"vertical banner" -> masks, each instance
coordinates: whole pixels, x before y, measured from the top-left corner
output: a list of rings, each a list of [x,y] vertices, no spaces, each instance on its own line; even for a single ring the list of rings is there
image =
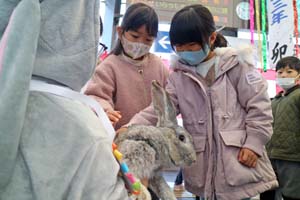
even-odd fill
[[[297,58],[299,55],[299,46],[298,39],[299,35],[298,26],[298,17],[297,2],[296,0],[293,0],[293,4],[294,16],[294,32],[296,40],[296,43],[295,52],[296,50],[295,54]]]
[[[292,1],[280,0],[269,0],[267,6],[268,13],[269,41],[269,67],[274,68],[276,64],[282,57],[294,55],[294,45],[293,41],[294,25],[294,21],[293,6]]]
[[[254,0],[250,0],[250,27],[251,39],[250,41],[253,46],[254,44],[254,26],[255,22],[254,15]]]
[[[265,0],[262,0],[261,3],[261,8],[262,24],[262,34],[263,38],[262,43],[263,61],[262,65],[263,63],[263,71],[266,72],[267,70],[267,42],[266,25],[266,4]]]
[[[298,17],[298,32],[300,32],[299,28],[300,30],[300,23],[299,25],[300,21],[300,13],[299,15],[300,11],[300,1],[297,1],[296,3],[297,7]]]

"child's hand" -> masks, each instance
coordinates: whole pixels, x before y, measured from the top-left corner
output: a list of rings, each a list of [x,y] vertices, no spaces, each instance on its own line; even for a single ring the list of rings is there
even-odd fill
[[[141,183],[146,187],[148,188],[149,184],[149,179],[147,178],[143,178],[145,179],[141,179]]]
[[[126,131],[127,131],[128,127],[122,127],[116,131],[116,135],[117,135]]]
[[[119,111],[110,110],[106,111],[106,113],[112,124],[115,125],[122,117],[121,112]]]
[[[255,168],[257,163],[258,157],[258,155],[253,151],[247,148],[241,148],[241,149],[238,156],[238,161],[248,167],[250,167]]]

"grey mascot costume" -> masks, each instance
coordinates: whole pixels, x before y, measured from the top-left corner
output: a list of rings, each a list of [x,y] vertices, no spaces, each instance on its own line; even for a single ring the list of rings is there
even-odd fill
[[[96,60],[96,56],[99,33],[99,0],[0,0],[0,164],[0,200],[59,200],[63,199],[78,200],[96,199],[100,200],[147,199],[149,196],[128,197],[127,191],[122,180],[118,175],[119,167],[113,155],[111,146],[114,132],[102,109],[87,97],[79,93],[80,89],[92,75]]]

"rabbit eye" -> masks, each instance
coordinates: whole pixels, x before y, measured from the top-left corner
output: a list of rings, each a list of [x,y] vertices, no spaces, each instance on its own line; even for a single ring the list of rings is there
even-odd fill
[[[178,138],[180,141],[185,141],[185,136],[183,135],[179,135]]]

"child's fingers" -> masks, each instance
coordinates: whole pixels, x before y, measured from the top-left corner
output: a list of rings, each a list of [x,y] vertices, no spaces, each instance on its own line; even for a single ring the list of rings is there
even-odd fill
[[[108,116],[108,117],[112,123],[115,123],[119,121],[119,119],[115,117],[115,116],[111,114],[107,114]]]
[[[247,160],[248,160],[248,156],[245,152],[243,148],[242,148],[239,153],[239,159],[238,157],[239,162],[244,163],[242,164],[246,164]]]
[[[119,111],[108,111],[109,114],[114,117],[118,119],[121,119],[122,117],[121,112]]]
[[[257,164],[257,160],[258,159],[254,160],[251,166],[251,167],[255,168]]]
[[[249,167],[256,167],[256,165],[258,157],[255,152],[254,152],[251,150],[246,148],[242,148],[239,153],[238,159],[239,161],[240,162],[245,165]]]
[[[106,113],[108,117],[113,124],[118,122],[121,118],[122,117],[119,111],[107,111]]]

